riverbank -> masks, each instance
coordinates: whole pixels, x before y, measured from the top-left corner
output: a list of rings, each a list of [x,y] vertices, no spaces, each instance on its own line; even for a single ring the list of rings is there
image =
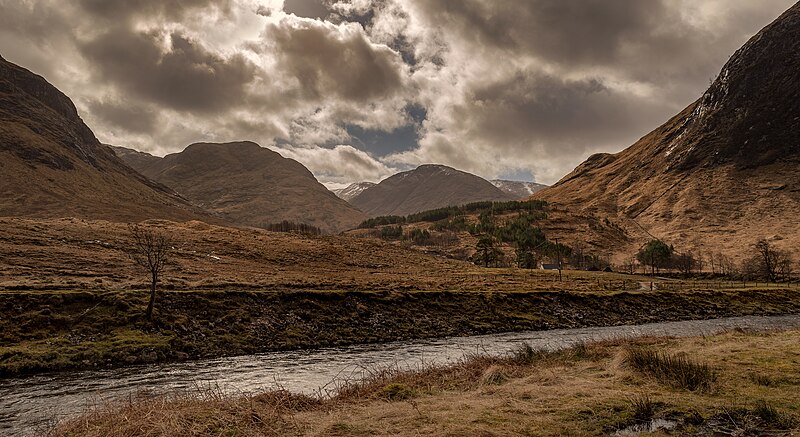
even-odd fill
[[[584,344],[551,353],[523,347],[504,357],[471,356],[454,365],[410,370],[376,370],[368,380],[343,385],[329,398],[318,398],[277,391],[244,397],[231,397],[212,392],[133,399],[118,405],[107,405],[63,424],[51,433],[55,436],[192,435],[483,435],[634,435],[638,431],[665,431],[685,435],[792,435],[800,430],[800,408],[796,395],[800,380],[797,370],[799,331],[760,333],[733,331],[721,335],[677,339],[653,338]]]
[[[701,319],[747,315],[774,315],[800,312],[800,293],[795,289],[749,290],[715,291],[596,292],[592,293],[548,292],[485,292],[409,291],[358,292],[348,291],[292,291],[270,292],[248,291],[171,291],[162,294],[158,303],[155,323],[151,324],[143,318],[146,294],[139,292],[0,292],[0,375],[7,376],[60,370],[93,369],[145,363],[165,362],[275,351],[423,338],[472,335],[515,331],[647,323],[659,321]]]

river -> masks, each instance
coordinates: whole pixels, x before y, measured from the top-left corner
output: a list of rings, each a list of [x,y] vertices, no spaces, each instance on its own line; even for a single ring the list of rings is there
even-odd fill
[[[559,349],[584,341],[647,336],[703,336],[737,328],[753,330],[800,329],[800,315],[762,317],[756,316],[646,324],[642,325],[535,331],[476,336],[418,340],[288,352],[279,352],[169,364],[138,366],[114,369],[53,373],[20,378],[0,379],[0,435],[29,436],[41,434],[56,422],[79,414],[96,405],[126,399],[137,393],[161,393],[212,388],[227,393],[251,393],[280,387],[291,391],[312,394],[324,394],[335,388],[336,382],[360,377],[367,370],[391,366],[411,368],[432,364],[444,364],[461,359],[468,353],[505,354],[525,342],[536,348]]]

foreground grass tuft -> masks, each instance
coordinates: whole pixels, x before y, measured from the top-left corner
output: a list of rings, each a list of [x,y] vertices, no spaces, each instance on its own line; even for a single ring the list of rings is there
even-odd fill
[[[712,389],[717,379],[717,373],[708,364],[695,363],[685,356],[679,355],[671,355],[667,353],[644,348],[630,348],[628,352],[627,361],[633,368],[641,372],[657,378],[666,380],[678,387],[691,391],[708,391]]]
[[[766,424],[779,429],[789,429],[797,425],[797,421],[794,417],[779,410],[765,401],[761,400],[753,410],[752,413]]]
[[[640,423],[650,421],[655,415],[656,406],[649,396],[645,394],[632,399],[631,402],[632,416],[634,420]]]

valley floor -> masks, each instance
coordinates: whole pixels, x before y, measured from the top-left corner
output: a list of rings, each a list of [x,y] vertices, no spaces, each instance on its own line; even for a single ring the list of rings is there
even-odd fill
[[[228,397],[213,393],[134,399],[119,405],[106,406],[57,427],[52,436],[217,435],[322,435],[326,436],[419,435],[445,436],[456,435],[495,436],[539,435],[635,435],[628,432],[651,428],[656,434],[705,435],[796,435],[800,430],[800,403],[797,393],[800,386],[800,331],[753,333],[735,331],[716,336],[677,339],[655,338],[587,344],[556,352],[544,352],[523,348],[508,357],[471,356],[454,366],[403,371],[376,371],[369,381],[345,385],[330,399],[318,399],[276,391],[249,397]]]
[[[144,273],[135,269],[126,252],[131,243],[130,230],[123,224],[73,219],[36,220],[0,218],[0,377],[58,370],[95,369],[143,363],[165,362],[283,350],[517,331],[616,325],[748,315],[800,314],[800,287],[756,287],[733,283],[656,280],[655,291],[649,289],[650,278],[612,273],[565,271],[561,281],[557,272],[513,269],[486,269],[467,263],[429,255],[376,240],[347,237],[306,237],[251,229],[227,228],[196,222],[151,221],[143,224],[170,235],[174,245],[172,261],[162,281],[153,324],[143,318],[148,296]]]

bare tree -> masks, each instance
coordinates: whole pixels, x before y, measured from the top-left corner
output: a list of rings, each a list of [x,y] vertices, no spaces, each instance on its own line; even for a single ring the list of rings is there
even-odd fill
[[[625,272],[631,275],[632,275],[636,272],[637,262],[636,258],[629,258],[623,263],[622,270]]]
[[[776,249],[766,240],[762,239],[757,242],[754,246],[757,252],[757,256],[753,260],[758,271],[767,279],[772,282],[777,282],[782,276],[785,277],[791,273],[791,259],[786,252]]]
[[[673,267],[682,273],[687,274],[691,274],[693,271],[698,269],[698,261],[691,252],[688,252],[675,255],[673,255],[672,261]]]
[[[129,253],[132,260],[148,272],[151,280],[150,297],[146,312],[146,316],[151,322],[156,295],[157,285],[160,276],[163,272],[169,259],[169,255],[172,247],[172,241],[168,236],[160,232],[134,225],[130,225],[129,228],[133,241],[133,246]]]
[[[738,273],[736,264],[728,257],[721,253],[716,254],[717,266],[721,274],[730,278]]]

